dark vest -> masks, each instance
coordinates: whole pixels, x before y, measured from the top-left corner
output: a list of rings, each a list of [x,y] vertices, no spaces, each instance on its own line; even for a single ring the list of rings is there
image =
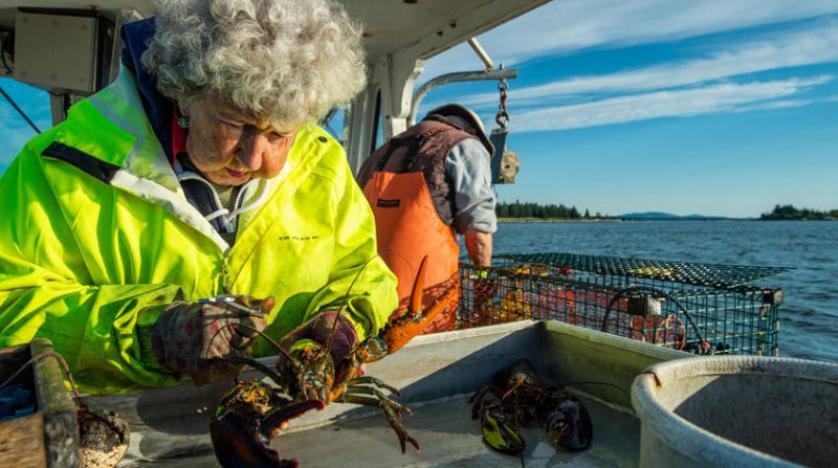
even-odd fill
[[[445,175],[445,159],[452,148],[467,138],[477,138],[442,116],[433,114],[392,139],[373,153],[365,162],[358,173],[357,182],[363,188],[375,172],[382,171],[398,173],[422,172],[436,210],[444,223],[453,226],[454,194]]]

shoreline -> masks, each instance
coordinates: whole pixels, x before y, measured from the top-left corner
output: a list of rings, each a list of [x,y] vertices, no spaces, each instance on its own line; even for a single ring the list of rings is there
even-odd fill
[[[521,224],[534,223],[610,223],[659,221],[670,222],[682,221],[697,222],[737,221],[790,221],[821,222],[838,221],[836,218],[816,219],[811,218],[779,219],[739,218],[722,218],[692,219],[688,218],[684,219],[662,218],[637,219],[605,218],[590,219],[548,218],[498,218],[497,223],[512,224],[517,223]]]
[[[622,222],[625,220],[614,218],[539,218],[498,218],[497,223],[556,223],[560,222],[577,223],[617,223]]]

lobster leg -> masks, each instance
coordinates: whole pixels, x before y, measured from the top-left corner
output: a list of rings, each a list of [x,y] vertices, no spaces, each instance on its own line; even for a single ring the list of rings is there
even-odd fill
[[[407,441],[415,447],[417,451],[422,450],[417,440],[408,434],[401,421],[401,412],[403,411],[412,415],[412,411],[406,406],[391,399],[378,389],[371,387],[356,385],[352,385],[337,401],[342,402],[359,404],[367,406],[376,406],[381,408],[384,413],[385,418],[396,433],[399,440],[401,451],[405,453]]]
[[[396,433],[399,440],[402,454],[404,454],[406,450],[406,442],[410,442],[414,446],[417,451],[421,451],[421,447],[419,443],[416,439],[409,435],[401,422],[399,414],[395,413],[389,406],[382,406],[385,418],[394,430]]]
[[[472,406],[472,419],[476,419],[480,416],[480,411],[483,405],[483,401],[487,392],[491,389],[491,386],[485,386],[478,391],[469,401],[469,403],[473,403]]]
[[[369,406],[389,407],[394,410],[400,415],[402,411],[412,416],[412,411],[404,405],[390,398],[378,389],[367,387],[359,387],[350,387],[342,397],[342,402],[363,404]],[[361,401],[351,401],[347,398],[352,398]]]
[[[397,395],[401,395],[400,394],[399,390],[387,384],[379,379],[372,376],[361,376],[363,377],[358,377],[349,381],[349,386],[356,386],[360,384],[372,384],[378,387],[383,388]]]

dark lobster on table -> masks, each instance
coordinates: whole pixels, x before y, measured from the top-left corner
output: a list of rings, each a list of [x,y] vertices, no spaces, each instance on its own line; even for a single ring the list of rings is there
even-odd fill
[[[577,451],[586,449],[591,445],[593,434],[591,418],[583,402],[577,397],[570,394],[560,385],[545,387],[528,360],[522,359],[511,366],[496,373],[489,384],[478,391],[473,398],[472,415],[473,419],[480,419],[484,442],[493,449],[508,454],[519,454],[525,450],[527,444],[515,428],[534,422],[542,424],[550,441],[559,449],[565,451]]]

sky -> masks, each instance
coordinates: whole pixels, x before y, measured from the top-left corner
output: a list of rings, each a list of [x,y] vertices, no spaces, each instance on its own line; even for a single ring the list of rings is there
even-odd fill
[[[516,184],[497,186],[498,200],[564,204],[612,215],[647,211],[739,217],[754,217],[780,203],[823,210],[838,208],[838,4],[835,0],[712,0],[690,1],[652,0],[565,0],[552,2],[477,37],[494,61],[517,70],[519,77],[509,81],[510,147],[522,161]],[[475,109],[492,129],[498,102],[497,81],[447,85],[428,94],[419,114],[445,102],[459,102]],[[0,101],[0,171],[34,133],[6,102]],[[482,69],[482,64],[467,45],[461,45],[427,61],[418,84],[443,73]],[[42,128],[49,127],[48,97],[45,92],[2,78],[1,85]]]
[[[500,200],[562,203],[614,215],[642,211],[751,217],[786,203],[823,210],[838,208],[838,2],[775,0],[678,1],[662,0],[567,0],[552,2],[478,37],[493,60],[518,70],[519,78],[509,81],[510,148],[520,156],[521,170],[514,185],[496,186]],[[474,107],[491,129],[498,103],[496,81],[445,86],[426,96],[421,112],[453,100]],[[467,45],[460,45],[428,61],[419,82],[447,72],[481,69],[481,63]]]

